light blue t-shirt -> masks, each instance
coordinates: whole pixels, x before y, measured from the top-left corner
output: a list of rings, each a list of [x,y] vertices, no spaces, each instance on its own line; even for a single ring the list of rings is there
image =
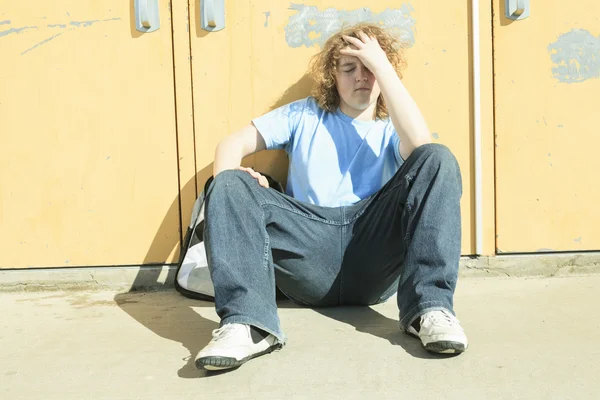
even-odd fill
[[[381,188],[395,173],[403,162],[399,152],[399,139],[390,119],[373,121],[362,121],[353,119],[339,110],[333,113],[321,110],[313,96],[282,106],[252,121],[265,141],[267,149],[285,149],[290,160],[286,193],[299,200],[322,206],[334,207],[353,204],[371,195]]]

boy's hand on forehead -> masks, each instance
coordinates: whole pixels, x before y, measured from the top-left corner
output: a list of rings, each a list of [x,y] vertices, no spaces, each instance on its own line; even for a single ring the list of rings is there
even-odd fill
[[[344,55],[357,57],[372,73],[375,73],[377,68],[378,68],[390,63],[385,52],[380,46],[377,40],[374,36],[369,36],[360,30],[357,34],[359,38],[344,35],[343,39],[350,45],[339,52]]]

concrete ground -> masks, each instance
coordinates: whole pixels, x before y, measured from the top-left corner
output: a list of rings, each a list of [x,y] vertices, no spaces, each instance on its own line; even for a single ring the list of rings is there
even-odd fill
[[[258,399],[594,399],[600,398],[600,275],[578,277],[461,279],[455,299],[456,311],[469,337],[470,349],[458,357],[432,356],[422,349],[418,341],[399,332],[395,299],[371,308],[344,308],[317,310],[299,308],[287,301],[280,302],[280,316],[290,342],[283,350],[261,357],[227,373],[207,373],[194,369],[193,357],[208,340],[218,321],[212,304],[184,298],[174,291],[118,294],[98,291],[70,292],[3,293],[0,297],[0,308],[4,310],[0,326],[0,399],[185,399],[189,398]]]

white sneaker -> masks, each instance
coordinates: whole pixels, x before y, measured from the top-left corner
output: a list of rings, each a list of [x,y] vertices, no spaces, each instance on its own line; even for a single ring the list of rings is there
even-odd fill
[[[212,333],[213,338],[206,347],[203,348],[196,357],[196,364],[197,368],[204,368],[208,370],[220,370],[238,367],[239,366],[251,359],[271,352],[282,347],[282,345],[275,336],[268,334],[266,337],[257,330],[248,325],[235,323],[232,323],[215,330]]]
[[[467,337],[457,318],[449,312],[445,310],[438,310],[424,313],[421,317],[408,327],[407,332],[412,335],[421,339],[423,345],[427,350],[438,353],[460,353],[465,351],[468,346]]]

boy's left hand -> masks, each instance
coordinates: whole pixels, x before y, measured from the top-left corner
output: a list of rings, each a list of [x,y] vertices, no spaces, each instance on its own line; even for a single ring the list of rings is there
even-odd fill
[[[376,38],[372,36],[370,37],[363,32],[359,30],[358,35],[360,39],[353,37],[344,35],[343,39],[350,45],[339,52],[344,55],[353,56],[359,58],[362,63],[373,73],[375,73],[377,68],[381,67],[389,63],[389,61],[385,52],[380,46]]]

